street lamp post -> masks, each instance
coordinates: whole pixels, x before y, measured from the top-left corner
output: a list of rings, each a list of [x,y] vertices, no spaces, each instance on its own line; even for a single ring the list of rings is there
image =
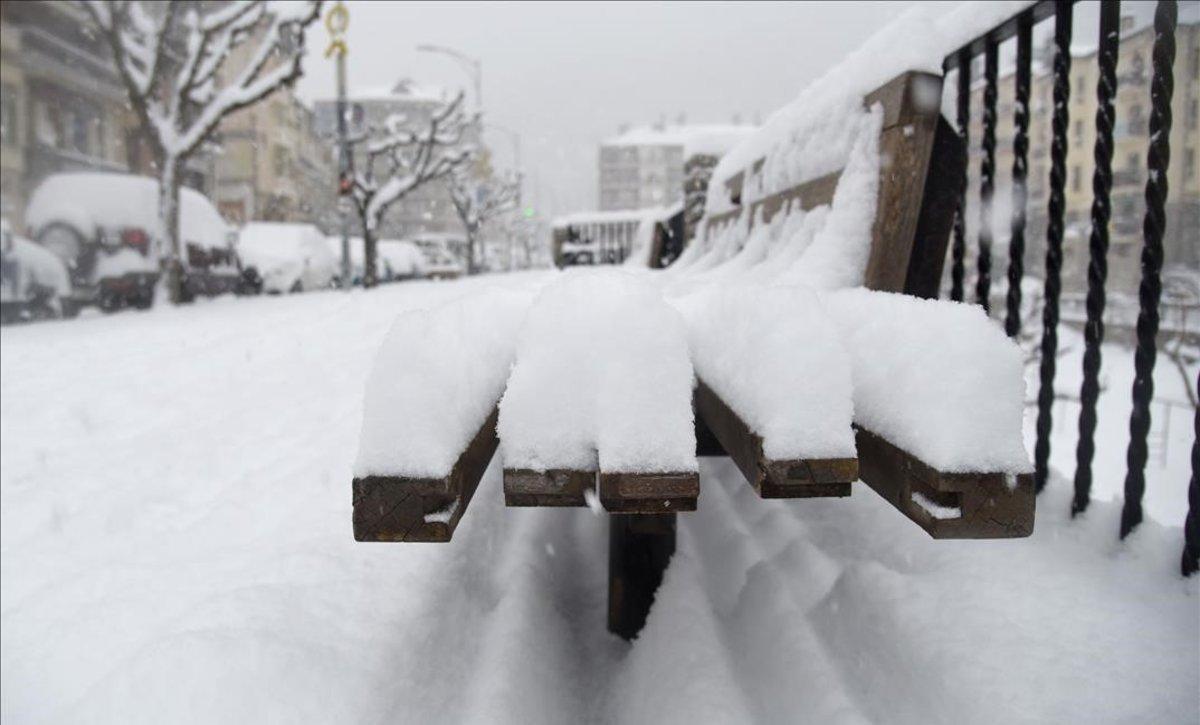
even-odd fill
[[[341,230],[341,288],[348,289],[352,286],[349,241],[349,214],[347,208],[353,173],[353,159],[349,146],[346,119],[346,69],[345,58],[347,50],[345,36],[349,20],[348,12],[340,0],[330,11],[325,21],[331,37],[331,42],[326,52],[326,57],[336,55],[336,78],[337,82],[336,127],[338,150],[338,178],[339,218]]]
[[[482,70],[481,61],[448,47],[431,44],[420,44],[416,49],[420,52],[431,52],[446,55],[454,59],[471,74],[474,87],[477,113],[482,113]]]

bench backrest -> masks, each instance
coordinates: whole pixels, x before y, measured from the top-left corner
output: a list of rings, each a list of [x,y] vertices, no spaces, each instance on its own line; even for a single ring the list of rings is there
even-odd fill
[[[965,149],[960,138],[940,114],[942,77],[928,73],[911,71],[903,73],[864,97],[867,108],[879,102],[883,112],[879,148],[882,159],[876,215],[864,281],[869,289],[907,293],[922,297],[936,297],[959,190],[964,180]],[[762,169],[766,159],[758,158],[749,167],[728,178],[720,189],[709,187],[708,194],[727,194],[735,208],[706,218],[705,231],[709,233],[748,214],[750,228],[759,221],[770,222],[776,214],[809,209],[831,202],[842,171],[837,171],[776,192],[742,205],[744,181]]]

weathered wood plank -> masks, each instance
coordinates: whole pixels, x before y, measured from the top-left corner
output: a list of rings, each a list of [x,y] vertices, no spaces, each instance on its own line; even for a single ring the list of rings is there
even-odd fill
[[[864,286],[874,290],[903,292],[913,248],[940,111],[941,78],[927,73],[905,72],[867,96],[864,102],[868,107],[877,101],[883,105],[884,118],[879,147],[881,158],[880,181],[870,251],[864,275]]]
[[[1035,500],[1032,474],[1015,475],[999,473],[950,473],[938,471],[874,433],[856,426],[856,437],[861,479],[881,496],[936,539],[982,539],[1027,537],[1033,532]],[[953,509],[958,509],[960,515],[953,517]]]
[[[611,513],[634,514],[657,514],[679,511],[695,511],[699,492],[699,478],[697,472],[657,473],[627,473],[601,472],[599,478],[599,499],[604,508]]]
[[[586,506],[585,491],[590,489],[594,491],[597,486],[597,472],[562,469],[556,469],[542,472],[525,469],[511,469],[505,468],[503,485],[506,506],[513,507],[548,506]]]
[[[856,458],[769,461],[763,454],[761,437],[749,429],[748,425],[702,381],[698,381],[694,401],[695,409],[756,492],[763,498],[841,497],[851,495],[851,482],[858,478],[858,463]]]
[[[928,299],[937,299],[957,202],[964,180],[961,170],[966,164],[965,144],[948,122],[939,115],[921,206],[903,292],[907,294]]]
[[[455,463],[449,475],[443,478],[412,478],[385,476],[371,476],[354,479],[352,483],[353,524],[354,536],[357,541],[390,542],[448,542],[462,517],[498,445],[496,430],[498,410],[494,409]]]
[[[665,570],[675,550],[676,536],[676,516],[672,513],[654,515],[632,516],[610,516],[609,575],[607,629],[627,640],[635,637],[643,627],[656,592],[662,581]]]

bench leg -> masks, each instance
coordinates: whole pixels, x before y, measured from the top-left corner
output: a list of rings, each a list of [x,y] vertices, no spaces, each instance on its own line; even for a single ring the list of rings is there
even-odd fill
[[[608,616],[607,627],[609,631],[627,640],[633,639],[641,631],[676,544],[676,513],[664,514],[610,515]]]

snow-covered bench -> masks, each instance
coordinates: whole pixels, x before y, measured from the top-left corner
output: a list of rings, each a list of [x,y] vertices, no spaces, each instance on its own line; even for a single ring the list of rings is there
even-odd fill
[[[765,194],[768,158],[753,159],[720,187],[731,196],[712,205],[707,242],[694,242],[676,266],[695,273],[673,277],[697,292],[665,297],[652,286],[568,273],[537,298],[493,290],[439,309],[403,315],[389,334],[372,373],[354,485],[355,538],[378,541],[445,541],[450,539],[498,445],[504,454],[504,498],[508,506],[601,506],[614,514],[652,514],[694,510],[699,492],[695,440],[715,439],[763,498],[847,496],[859,478],[933,536],[945,539],[1027,536],[1032,530],[1034,492],[1019,438],[1020,390],[989,396],[998,381],[1020,384],[1020,370],[1007,340],[975,308],[915,298],[936,296],[963,163],[962,143],[939,114],[941,78],[909,71],[863,97],[858,110],[843,101],[839,108],[859,130],[843,139],[839,169],[803,164],[802,182]],[[749,233],[736,243],[736,257],[752,256],[771,224],[786,224],[791,215],[814,235],[779,284],[753,285],[754,266],[720,254],[720,228]],[[862,239],[860,260],[837,249],[844,239]],[[1003,446],[985,438],[1003,428]]]

